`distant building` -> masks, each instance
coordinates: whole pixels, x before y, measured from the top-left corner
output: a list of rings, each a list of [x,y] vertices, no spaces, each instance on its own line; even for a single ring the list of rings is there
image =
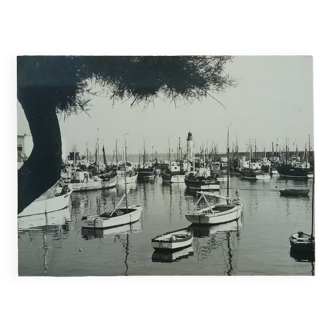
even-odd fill
[[[17,135],[17,165],[18,169],[22,166],[25,160],[29,157],[31,153],[33,148],[33,144],[32,137],[33,136],[25,134],[23,135]]]
[[[187,142],[187,160],[192,161],[193,161],[194,154],[193,147],[193,136],[191,132],[188,133]]]
[[[29,157],[32,151],[33,147],[33,143],[32,136],[30,135],[25,134],[23,135],[17,135],[17,154],[18,158],[17,163],[18,161],[18,169],[22,166],[24,161]],[[62,137],[62,159],[66,161],[66,153],[67,155],[66,148],[66,139]]]

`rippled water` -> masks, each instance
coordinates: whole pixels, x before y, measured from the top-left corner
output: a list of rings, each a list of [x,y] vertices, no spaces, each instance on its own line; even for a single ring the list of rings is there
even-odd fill
[[[194,240],[192,246],[177,253],[161,254],[152,249],[151,238],[166,232],[190,226],[184,215],[194,207],[195,195],[187,192],[185,184],[163,185],[161,178],[157,177],[155,181],[137,184],[130,192],[130,203],[141,203],[143,207],[141,220],[134,224],[106,230],[88,230],[80,228],[82,215],[101,213],[111,209],[124,191],[123,187],[84,193],[73,193],[71,207],[45,216],[20,218],[18,226],[19,268],[19,276],[93,276],[134,275],[311,275],[313,271],[313,262],[300,262],[290,256],[289,235],[299,230],[310,233],[312,206],[311,200],[312,180],[303,181],[274,178],[269,181],[254,181],[231,178],[231,189],[233,193],[238,187],[244,206],[243,216],[237,222],[211,227],[194,227]],[[279,196],[280,188],[310,188],[310,197],[291,198]]]

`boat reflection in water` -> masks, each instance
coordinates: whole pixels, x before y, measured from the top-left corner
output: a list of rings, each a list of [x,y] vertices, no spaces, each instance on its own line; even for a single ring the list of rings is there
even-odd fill
[[[211,226],[207,225],[192,224],[190,227],[194,232],[194,236],[197,240],[195,243],[195,254],[197,254],[199,262],[211,255],[212,251],[222,251],[221,254],[217,253],[218,257],[222,257],[224,261],[218,260],[218,265],[220,262],[220,266],[215,265],[216,269],[220,267],[222,271],[218,274],[232,275],[236,274],[236,263],[239,249],[240,231],[243,227],[241,216],[239,219],[225,224],[220,224]]]
[[[210,236],[220,232],[238,232],[243,226],[241,219],[240,217],[239,219],[231,222],[222,224],[214,225],[197,224],[193,224],[189,227],[193,230],[194,234],[194,237],[202,238]]]
[[[119,234],[125,234],[138,233],[142,231],[142,227],[140,219],[138,222],[110,228],[99,229],[91,228],[82,228],[81,230],[81,234],[83,238],[87,240],[95,238],[99,238],[110,237],[115,236]]]
[[[34,215],[23,217],[18,218],[18,228],[19,234],[21,230],[22,231],[40,227],[44,226],[57,225],[63,225],[67,222],[71,221],[71,217],[69,207],[65,208],[65,209],[45,214]]]
[[[191,246],[175,251],[155,250],[152,255],[152,262],[172,262],[179,261],[182,259],[187,258],[194,255],[194,250],[192,246],[191,244]]]
[[[68,239],[69,235],[71,220],[71,213],[68,207],[65,209],[42,215],[36,215],[18,218],[18,236],[28,236],[31,244],[32,243],[36,244],[36,249],[43,249],[43,260],[42,267],[43,265],[42,275],[47,275],[50,264],[53,262],[57,248],[61,247],[62,241]]]
[[[295,250],[294,248],[291,248],[290,253],[290,257],[294,259],[296,261],[294,262],[307,263],[311,263],[311,271],[313,277],[315,274],[315,265],[314,267],[315,259],[315,253],[314,251],[308,252]]]

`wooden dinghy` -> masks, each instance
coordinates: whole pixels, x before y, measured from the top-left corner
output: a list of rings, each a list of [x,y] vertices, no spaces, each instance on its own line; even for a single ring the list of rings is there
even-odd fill
[[[163,250],[179,250],[183,248],[187,247],[191,245],[193,240],[193,231],[190,229],[186,228],[178,230],[169,232],[157,236],[151,240],[152,246],[154,249]]]
[[[294,250],[304,252],[314,252],[315,248],[315,238],[311,235],[305,233],[301,231],[299,231],[289,237],[291,248]]]

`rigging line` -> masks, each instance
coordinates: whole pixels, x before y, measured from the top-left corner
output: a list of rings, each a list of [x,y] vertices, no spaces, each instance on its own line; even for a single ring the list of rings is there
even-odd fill
[[[292,234],[294,230],[296,225],[299,218],[300,213],[302,209],[304,202],[304,200],[303,200],[299,213],[294,226],[292,232]]]

